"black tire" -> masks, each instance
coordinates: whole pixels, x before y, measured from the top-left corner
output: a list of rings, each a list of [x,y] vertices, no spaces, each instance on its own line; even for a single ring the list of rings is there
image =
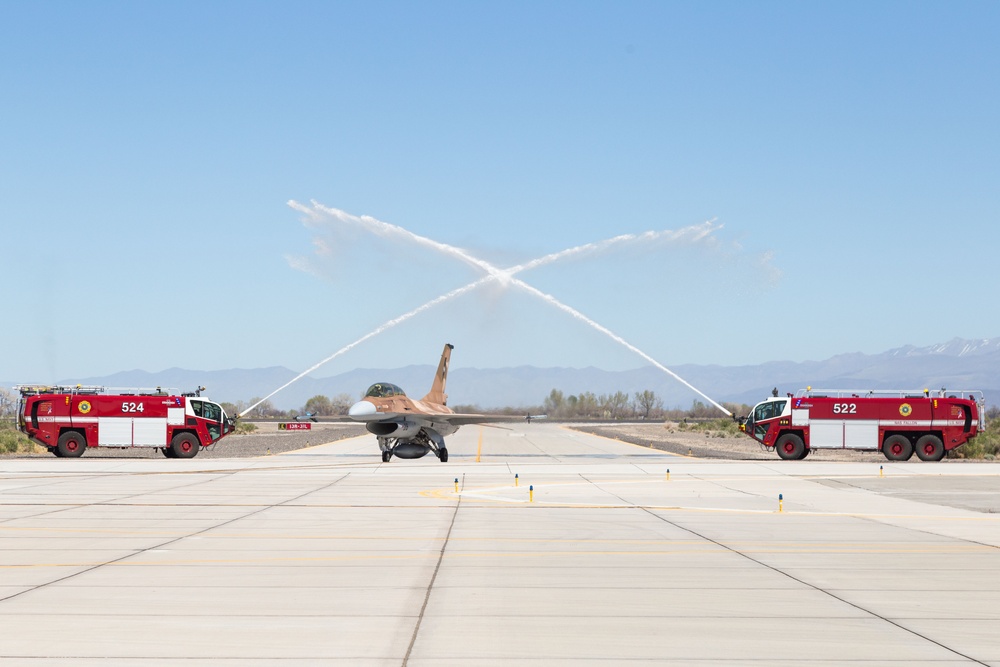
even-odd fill
[[[185,459],[192,458],[197,455],[200,445],[197,438],[193,434],[186,432],[175,435],[171,442],[171,447],[173,458],[180,458]]]
[[[442,447],[438,451],[440,461],[443,463],[448,461],[448,453],[447,449]]]
[[[891,461],[906,461],[910,459],[914,453],[914,449],[913,445],[907,437],[898,434],[887,437],[882,445],[882,451],[885,457]]]
[[[803,447],[803,451],[801,455],[798,460],[803,460],[810,454],[812,450],[809,448]]]
[[[918,439],[915,447],[917,456],[923,461],[939,461],[944,457],[945,451],[944,445],[941,439],[935,435],[927,434]]]
[[[805,450],[805,446],[802,438],[793,433],[788,433],[779,437],[775,444],[775,448],[781,458],[785,460],[798,460],[802,458]]]
[[[76,431],[66,431],[59,437],[57,445],[57,456],[70,458],[81,457],[87,446],[85,439],[82,434]]]
[[[165,457],[170,458],[174,458],[174,454],[172,448],[170,447],[165,447],[160,450]]]
[[[381,452],[382,456],[382,462],[385,463],[389,462],[391,457],[391,452],[387,450],[385,450]]]
[[[62,456],[59,451],[58,447],[52,447],[48,449],[54,456],[58,457],[62,457]]]

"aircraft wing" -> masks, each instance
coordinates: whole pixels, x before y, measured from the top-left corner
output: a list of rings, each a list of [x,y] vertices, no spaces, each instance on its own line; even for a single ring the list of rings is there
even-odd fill
[[[421,418],[436,422],[445,422],[455,426],[477,424],[526,421],[526,416],[496,415],[468,414],[453,413],[435,413],[431,414],[418,415]]]
[[[346,423],[353,423],[357,424],[369,422],[393,421],[401,417],[411,415],[411,413],[385,412],[379,412],[369,416],[362,416],[360,417],[343,415],[339,416],[319,417],[320,422]]]
[[[374,415],[361,417],[341,416],[319,417],[320,422],[346,423],[389,422],[405,419],[420,422],[442,422],[457,426],[477,424],[526,421],[526,416],[510,416],[450,413],[422,413],[400,412],[380,412]]]

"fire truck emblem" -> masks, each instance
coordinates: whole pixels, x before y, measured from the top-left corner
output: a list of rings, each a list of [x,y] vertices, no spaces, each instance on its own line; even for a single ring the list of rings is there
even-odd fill
[[[907,403],[903,403],[899,408],[900,415],[904,417],[908,417],[912,413],[912,409],[911,405]]]
[[[86,414],[90,412],[92,406],[91,406],[90,402],[85,400],[79,403],[78,408],[81,414]]]

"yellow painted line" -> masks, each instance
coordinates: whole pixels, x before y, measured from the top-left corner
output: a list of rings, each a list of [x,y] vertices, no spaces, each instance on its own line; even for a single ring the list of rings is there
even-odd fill
[[[629,445],[635,447],[641,448],[647,451],[654,451],[669,456],[692,459],[700,459],[700,457],[684,455],[657,449],[644,445],[640,445],[622,440],[588,432],[581,430],[577,430],[565,425],[560,425],[560,428],[584,435],[603,439],[620,444]]]

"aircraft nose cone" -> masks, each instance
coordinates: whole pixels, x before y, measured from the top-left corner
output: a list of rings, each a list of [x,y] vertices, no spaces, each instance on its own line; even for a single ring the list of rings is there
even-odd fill
[[[362,418],[374,415],[377,411],[375,405],[370,402],[362,400],[356,403],[349,408],[348,415],[355,418]]]

